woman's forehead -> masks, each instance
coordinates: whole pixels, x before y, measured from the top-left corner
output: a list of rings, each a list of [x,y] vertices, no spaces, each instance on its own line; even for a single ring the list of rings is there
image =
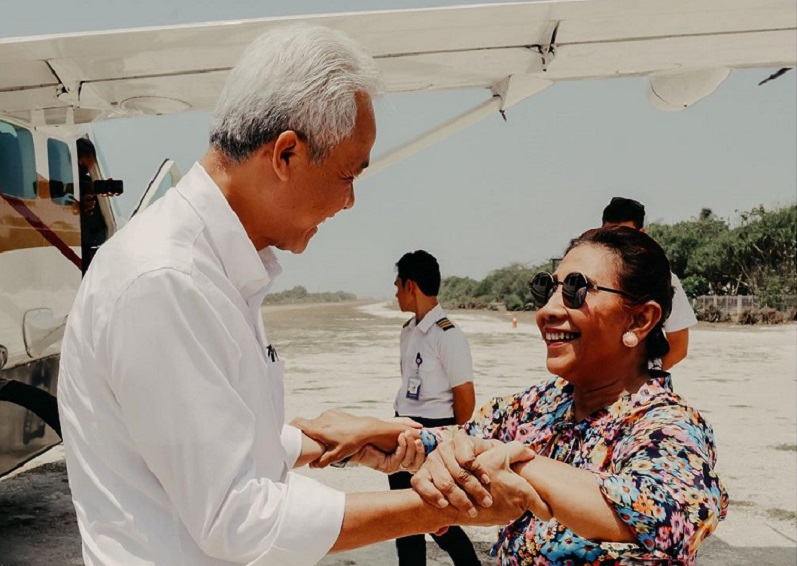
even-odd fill
[[[605,282],[616,280],[617,270],[617,260],[616,255],[605,247],[588,244],[582,244],[569,251],[559,264],[555,273],[558,279],[562,279],[571,272],[582,272],[589,280]]]

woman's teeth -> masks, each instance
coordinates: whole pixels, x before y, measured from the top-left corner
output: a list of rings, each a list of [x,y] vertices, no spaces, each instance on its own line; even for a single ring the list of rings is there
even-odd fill
[[[546,341],[552,342],[559,341],[568,341],[576,339],[579,335],[577,333],[563,332],[546,332],[544,337]]]

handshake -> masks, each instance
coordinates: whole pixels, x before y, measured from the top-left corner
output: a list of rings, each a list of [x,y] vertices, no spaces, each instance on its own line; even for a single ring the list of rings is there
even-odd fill
[[[511,522],[527,511],[545,521],[551,518],[551,510],[522,473],[533,464],[535,453],[518,441],[505,442],[468,436],[459,426],[421,430],[421,425],[407,418],[383,419],[357,416],[335,409],[323,412],[317,419],[296,419],[291,423],[323,448],[323,453],[310,463],[310,467],[321,468],[341,462],[369,467],[387,474],[403,471],[413,472],[412,489],[428,504],[440,509],[453,508],[463,517],[458,523],[491,525]],[[428,456],[421,435],[432,449]]]

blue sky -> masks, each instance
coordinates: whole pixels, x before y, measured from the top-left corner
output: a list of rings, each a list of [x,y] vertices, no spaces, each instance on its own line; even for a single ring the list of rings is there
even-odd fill
[[[304,255],[280,254],[286,270],[276,289],[302,284],[312,291],[347,289],[365,297],[392,295],[393,263],[406,251],[423,248],[438,256],[445,275],[466,275],[477,278],[512,262],[535,263],[560,254],[568,239],[599,223],[601,210],[612,196],[621,195],[639,199],[646,205],[650,221],[675,222],[695,216],[703,206],[734,220],[738,210],[795,203],[797,196],[797,72],[761,87],[756,85],[770,70],[735,71],[715,94],[682,113],[664,113],[652,107],[645,97],[645,79],[638,78],[558,84],[508,111],[506,123],[497,114],[358,184],[356,207],[325,223]],[[469,2],[324,1],[296,0],[290,3],[141,0],[135,3],[91,0],[72,2],[41,1],[4,3],[0,37],[9,37],[285,15],[465,4]],[[208,112],[192,112],[176,116],[110,121],[94,126],[113,178],[125,179],[127,194],[121,204],[128,208],[164,157],[173,157],[185,172],[207,149]],[[388,96],[377,103],[378,135],[374,156],[487,98],[486,91],[469,91]]]

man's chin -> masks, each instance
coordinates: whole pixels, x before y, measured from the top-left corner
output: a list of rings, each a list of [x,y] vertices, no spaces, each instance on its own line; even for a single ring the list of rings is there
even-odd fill
[[[294,254],[300,254],[304,252],[308,246],[309,242],[318,231],[317,226],[304,233],[302,237],[293,242],[287,243],[282,246],[276,246],[281,250],[290,252]]]

